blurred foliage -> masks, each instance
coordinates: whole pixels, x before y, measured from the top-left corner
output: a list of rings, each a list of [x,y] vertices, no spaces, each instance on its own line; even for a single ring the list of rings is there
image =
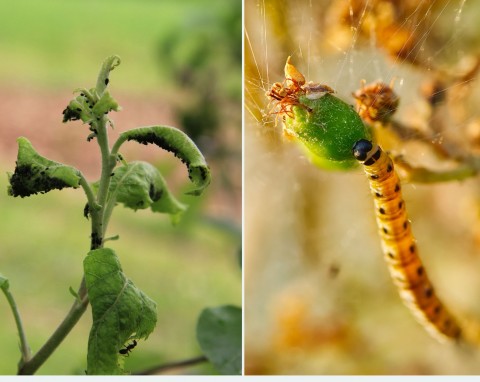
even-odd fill
[[[172,24],[169,31],[162,35],[158,46],[159,64],[161,69],[174,84],[181,89],[183,97],[176,102],[176,114],[184,130],[200,145],[201,149],[213,149],[217,150],[221,147],[212,145],[219,133],[219,129],[232,118],[232,113],[225,114],[226,103],[235,104],[233,120],[239,122],[241,94],[241,65],[242,61],[241,38],[241,27],[242,15],[241,3],[236,0],[230,0],[215,9],[211,8],[213,12],[193,14],[189,17],[177,20],[177,24]]]
[[[240,1],[235,0],[227,1],[217,0],[207,1],[185,0],[178,2],[162,0],[158,1],[108,0],[95,1],[91,0],[80,2],[72,0],[47,0],[40,2],[33,0],[23,0],[19,2],[0,0],[0,48],[2,59],[0,63],[0,82],[33,86],[54,87],[70,86],[72,77],[79,83],[88,83],[92,73],[96,73],[98,62],[102,62],[106,53],[116,54],[130,64],[122,69],[125,75],[117,79],[119,88],[130,92],[151,91],[157,90],[161,82],[151,80],[158,77],[157,45],[160,36],[171,32],[183,34],[179,22],[195,17],[209,17],[213,28],[221,32],[225,24],[214,26],[222,21],[216,16],[201,16],[223,12],[238,8],[241,12]],[[237,29],[230,31],[235,34],[239,45],[234,49],[241,49],[240,21]],[[195,31],[190,36],[194,43],[188,45],[186,53],[191,49],[195,49]],[[240,82],[236,90],[240,95]],[[236,73],[240,77],[240,68]]]

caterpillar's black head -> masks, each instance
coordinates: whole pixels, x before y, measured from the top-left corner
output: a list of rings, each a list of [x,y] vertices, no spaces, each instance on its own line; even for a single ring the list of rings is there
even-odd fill
[[[364,161],[367,157],[368,153],[372,150],[373,146],[372,142],[365,139],[359,139],[354,145],[352,149],[353,156],[358,160],[360,161]]]

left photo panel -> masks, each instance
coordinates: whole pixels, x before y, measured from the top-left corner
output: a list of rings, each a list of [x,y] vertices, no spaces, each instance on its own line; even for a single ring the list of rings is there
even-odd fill
[[[0,292],[0,340],[2,344],[0,375],[241,375],[242,368],[242,0],[136,1],[132,0],[84,2],[51,0],[12,2],[0,0],[0,169],[5,175],[0,178]]]

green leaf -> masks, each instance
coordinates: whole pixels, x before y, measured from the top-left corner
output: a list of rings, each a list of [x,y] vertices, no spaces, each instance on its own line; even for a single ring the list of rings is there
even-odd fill
[[[226,375],[240,375],[242,362],[242,310],[235,306],[227,305],[213,308],[207,308],[202,311],[197,323],[197,339],[205,355],[221,374]]]
[[[104,61],[101,69],[99,73],[96,86],[96,90],[99,96],[103,94],[109,82],[109,75],[112,70],[119,65],[120,65],[121,61],[119,57],[115,55],[109,57]]]
[[[210,170],[202,154],[193,141],[184,133],[180,130],[173,127],[165,126],[149,126],[130,130],[121,134],[119,139],[116,144],[117,146],[122,144],[126,140],[133,140],[142,144],[154,144],[166,150],[171,152],[183,162],[187,167],[190,179],[195,186],[195,189],[187,193],[194,195],[200,195],[209,184],[211,180]]]
[[[9,179],[10,185],[8,189],[8,194],[15,197],[17,196],[24,197],[39,193],[45,193],[54,189],[62,189],[66,187],[78,188],[81,178],[79,170],[69,166],[50,160],[39,155],[28,140],[24,136],[17,139],[19,146],[15,171],[11,176],[9,173]]]
[[[106,90],[109,80],[109,74],[114,68],[120,64],[120,58],[117,56],[109,56],[104,62],[97,79],[96,87],[89,90],[82,88],[76,90],[75,93],[81,93],[73,99],[63,111],[63,122],[80,120],[91,125],[90,129],[95,135],[96,133],[93,123],[101,118],[110,111],[119,111],[120,107],[117,102]]]
[[[63,110],[62,115],[63,113],[63,118],[62,122],[65,123],[69,121],[73,121],[81,119],[83,122],[87,122],[91,121],[92,117],[88,106],[85,102],[86,98],[82,96],[78,96],[69,102],[67,107]]]
[[[124,274],[118,259],[114,251],[108,248],[104,248],[90,251],[84,261],[84,270],[88,296],[92,306],[93,323],[89,337],[87,361],[87,374],[102,375],[124,374],[122,365],[124,356],[119,353],[127,341],[134,339],[147,338],[154,328],[157,320],[156,309],[156,304],[133,284]]]
[[[134,161],[120,167],[115,170],[111,179],[110,192],[110,197],[114,197],[117,201],[134,210],[144,209],[149,207],[155,212],[169,213],[174,221],[175,223],[187,207],[175,199],[168,189],[165,181],[158,169],[149,163],[141,161]]]
[[[121,108],[115,99],[111,96],[109,92],[104,92],[100,98],[100,100],[96,94],[96,90],[94,89],[89,90],[85,89],[79,89],[75,90],[80,94],[74,98],[63,111],[63,123],[70,121],[80,120],[91,125],[90,130],[94,132],[93,122],[98,120],[111,111],[119,111]]]
[[[115,99],[111,96],[109,92],[104,92],[100,99],[97,101],[93,107],[92,111],[95,116],[100,117],[104,114],[106,114],[111,111],[119,111],[120,107]]]

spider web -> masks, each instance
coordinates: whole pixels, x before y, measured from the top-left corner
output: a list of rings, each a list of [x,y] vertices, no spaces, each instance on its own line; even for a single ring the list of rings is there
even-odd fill
[[[288,1],[246,0],[245,5],[245,216],[245,299],[247,307],[245,329],[246,372],[261,374],[477,374],[480,369],[456,350],[436,344],[413,320],[398,298],[382,261],[368,186],[360,172],[341,174],[320,171],[311,165],[300,150],[282,137],[281,124],[274,116],[265,94],[274,82],[281,82],[286,58],[292,55],[292,63],[310,80],[331,86],[343,100],[353,104],[352,92],[360,88],[362,80],[392,83],[401,101],[395,118],[427,135],[429,142],[419,142],[410,132],[400,137],[386,132],[381,141],[384,148],[406,156],[414,163],[441,168],[448,161],[438,160],[428,143],[442,145],[453,153],[476,153],[479,89],[475,67],[478,61],[480,3],[466,0],[422,1],[339,0],[335,1]],[[478,262],[476,238],[478,198],[478,185],[470,183],[430,187],[405,187],[404,192],[415,233],[420,242],[420,253],[435,284],[444,300],[457,302],[454,310],[471,311],[476,301],[471,290],[480,291],[476,276],[470,267]],[[432,83],[442,85],[430,91],[430,96],[441,96],[433,111],[425,92]]]
[[[395,79],[395,89],[401,94],[404,87],[411,86],[404,81],[416,81],[420,77],[464,69],[477,53],[473,49],[478,41],[475,15],[480,13],[479,5],[465,0],[435,1],[407,1],[403,2],[374,0],[300,1],[248,0],[245,5],[246,99],[247,111],[258,119],[258,112],[267,113],[263,94],[273,83],[283,78],[283,67],[287,56],[292,56],[293,60],[309,80],[328,84],[338,91],[339,95],[348,99],[352,91],[358,88],[362,79],[368,82],[380,79],[388,84]],[[408,99],[402,99],[403,103],[411,103]],[[386,42],[385,31],[390,40]],[[400,51],[400,55],[395,55],[395,50]]]

